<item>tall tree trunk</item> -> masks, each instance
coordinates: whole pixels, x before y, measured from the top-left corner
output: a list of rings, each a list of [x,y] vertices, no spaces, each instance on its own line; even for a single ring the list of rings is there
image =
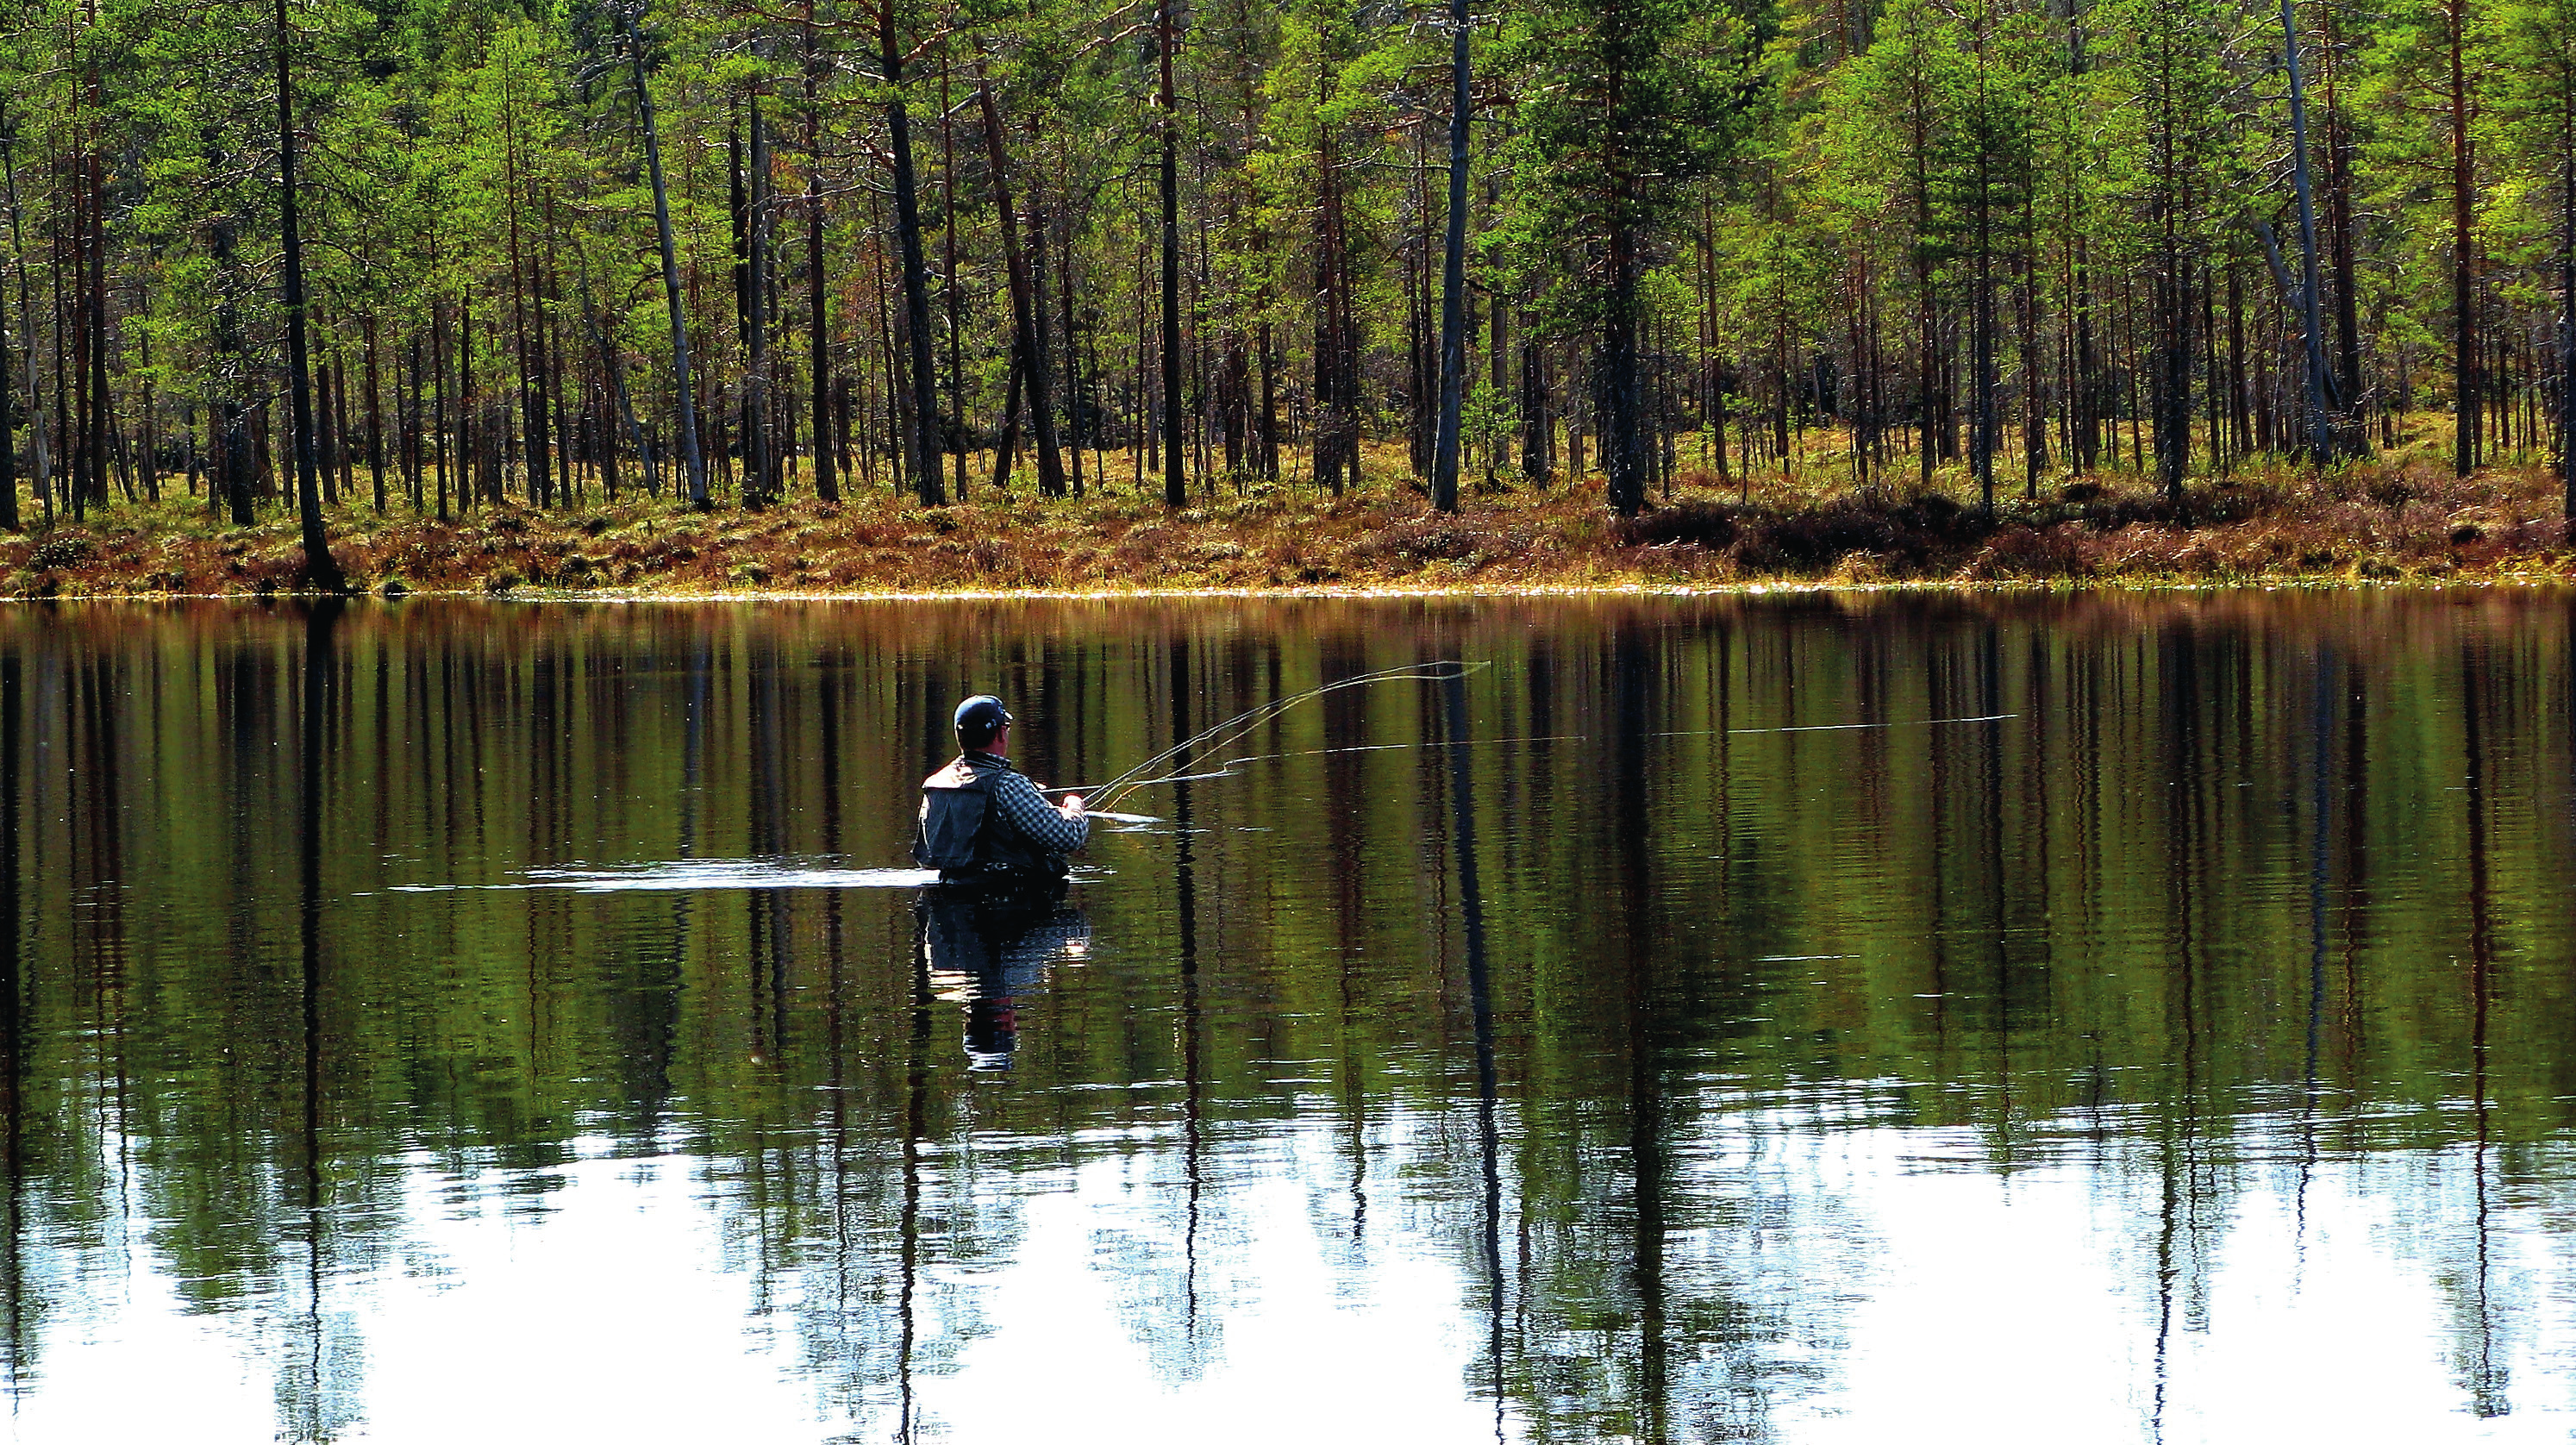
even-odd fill
[[[87,227],[84,246],[88,259],[87,308],[84,320],[89,377],[89,435],[83,449],[90,462],[90,494],[93,502],[103,505],[109,500],[108,481],[112,428],[112,393],[108,384],[106,302],[107,294],[103,159],[95,142],[86,146]],[[90,82],[93,112],[103,117],[96,69],[93,65]]]
[[[2335,277],[2337,391],[2351,430],[2344,442],[2354,453],[2368,448],[2368,430],[2361,413],[2364,403],[2355,229],[2352,128],[2341,101],[2343,58],[2339,21],[2340,0],[2325,0],[2325,130],[2328,249]]]
[[[352,445],[348,398],[349,386],[349,360],[344,349],[334,348],[327,393],[330,400],[331,471],[326,472],[326,497],[336,503],[354,491],[354,449]],[[336,490],[328,486],[336,474]]]
[[[221,453],[224,487],[231,523],[236,527],[249,527],[256,521],[254,490],[257,470],[250,411],[239,396],[237,380],[226,387],[219,404],[222,433]],[[234,309],[228,304],[217,308],[217,355],[226,355],[225,332],[230,331],[230,355],[238,359],[240,345],[237,315],[228,321],[225,313]]]
[[[2075,434],[2077,472],[2088,475],[2099,467],[2106,407],[2105,382],[2101,374],[2095,324],[2095,288],[2091,272],[2089,238],[2081,235],[2076,238],[2072,282],[2076,312],[2076,337],[2073,360],[2075,374],[2072,385],[2078,412]]]
[[[1190,335],[1193,385],[1192,428],[1202,493],[1213,496],[1217,472],[1211,460],[1211,356],[1213,348],[1202,327],[1193,327]],[[1203,151],[1193,159],[1201,184],[1202,204],[1197,211],[1198,263],[1191,277],[1190,303],[1193,316],[1205,309],[1210,284],[1211,264],[1206,197],[1207,159]]]
[[[1513,359],[1506,328],[1509,306],[1505,297],[1498,293],[1488,297],[1488,347],[1486,361],[1489,370],[1488,383],[1497,406],[1511,392]],[[1512,438],[1507,430],[1498,429],[1489,435],[1482,465],[1485,478],[1490,482],[1512,466]],[[1489,187],[1488,205],[1499,209],[1502,198]]]
[[[885,381],[883,396],[887,436],[895,443],[886,449],[892,486],[899,491],[911,481],[909,466],[916,457],[914,434],[905,417],[909,387],[905,380],[905,362],[894,317],[887,268],[888,257],[880,238],[870,248],[872,294],[874,298],[878,359]],[[881,238],[885,233],[882,203],[871,201],[871,234]]]
[[[365,393],[368,440],[367,445],[374,510],[380,517],[386,509],[382,412],[377,318],[372,311],[361,317],[365,362]]]
[[[2041,301],[2039,238],[2035,205],[2037,186],[2025,187],[2025,209],[2022,230],[2020,332],[2018,341],[2022,379],[2025,480],[2025,501],[2037,501],[2039,479],[2049,465],[2047,407],[2041,351]]]
[[[15,532],[22,527],[18,497],[16,424],[18,415],[18,390],[13,381],[14,366],[5,292],[0,292],[0,529]],[[14,177],[14,132],[4,99],[0,99],[0,163],[6,167],[8,204],[14,242],[17,236],[17,210]],[[22,244],[14,248],[24,303],[24,261]],[[39,412],[29,416],[31,445],[38,439]],[[7,700],[9,725],[15,726],[15,691]],[[8,865],[14,869],[15,835],[4,845],[13,851]],[[28,320],[22,304],[21,323]],[[14,814],[8,825],[15,830]],[[13,798],[6,805],[15,810]],[[14,872],[7,879],[14,886]],[[14,691],[15,673],[10,678]]]
[[[1542,348],[1525,316],[1521,331],[1520,383],[1523,435],[1521,460],[1524,479],[1543,489],[1549,482],[1553,431],[1549,408],[1549,395]],[[1723,429],[1717,434],[1721,459],[1723,455]]]
[[[51,488],[41,368],[38,363],[35,321],[15,167],[16,124],[5,115],[5,97],[0,97],[0,181],[4,181],[15,271],[18,279],[20,332],[26,378],[29,484],[45,516],[51,516]],[[6,307],[6,297],[0,294],[0,307]]]
[[[509,71],[504,69],[505,202],[510,266],[511,311],[522,434],[525,440],[524,492],[529,505],[543,507],[550,504],[549,442],[543,382],[544,366],[542,321],[532,326],[529,313],[534,291],[532,261],[526,256],[521,231],[523,188],[519,175],[518,108],[506,84]]]
[[[102,389],[90,384],[93,333],[90,324],[90,275],[89,218],[92,201],[84,176],[72,197],[72,233],[66,241],[72,272],[70,306],[63,323],[71,327],[72,367],[69,385],[57,388],[74,401],[66,435],[72,446],[66,480],[73,520],[80,523],[93,499],[103,500],[103,488],[92,480],[103,449],[96,444],[93,420],[98,413]],[[76,156],[73,163],[81,173],[86,171],[86,156]]]
[[[2228,269],[2228,386],[2229,396],[2228,413],[2232,448],[2240,454],[2252,450],[2247,408],[2247,368],[2243,289],[2239,268],[2231,263]]]
[[[286,0],[274,0],[275,58],[281,179],[281,230],[297,499],[307,585],[324,593],[346,592],[347,583],[330,551],[324,524],[313,443],[312,399],[306,329],[306,301],[296,168]]]
[[[400,412],[401,456],[408,502],[415,518],[424,510],[421,387],[423,343],[417,328],[410,331],[407,355],[398,352],[398,408]]]
[[[566,351],[552,233],[551,205],[543,208],[543,242],[531,264],[538,268],[535,280],[535,307],[541,363],[539,400],[545,416],[550,447],[536,451],[540,464],[551,455],[553,474],[552,492],[559,506],[579,505],[577,465],[581,455],[572,414],[573,400],[567,393],[567,371],[573,364]]]
[[[16,465],[16,445],[17,390],[13,382],[12,347],[4,297],[0,297],[0,530],[15,532],[21,530]],[[6,845],[14,850],[15,841],[12,837]]]
[[[673,349],[674,387],[681,446],[687,477],[687,504],[702,511],[710,505],[705,462],[699,441],[688,332],[666,184],[658,139],[658,126],[644,67],[644,47],[637,16],[627,17],[632,82],[644,138]]]
[[[1158,319],[1155,309],[1154,268],[1156,237],[1150,226],[1140,223],[1136,229],[1135,266],[1132,293],[1134,301],[1134,368],[1130,387],[1132,484],[1140,496],[1146,493],[1149,475],[1158,480],[1161,474],[1162,440],[1159,376],[1155,362]],[[1138,201],[1140,218],[1149,200]]]
[[[2576,82],[2576,76],[2567,76],[2560,86],[2561,200],[2559,354],[2559,453],[2564,515],[2576,520]]]
[[[85,432],[74,424],[72,405],[79,387],[77,370],[66,372],[67,348],[76,344],[70,306],[63,290],[66,238],[58,225],[52,240],[49,270],[52,296],[51,359],[53,376],[54,418],[53,434],[62,450],[59,507],[76,507],[85,472],[80,449]],[[51,522],[56,506],[54,488],[48,487],[47,521]]]
[[[1601,448],[1608,506],[1620,517],[1634,516],[1645,504],[1645,454],[1640,409],[1637,324],[1639,268],[1635,230],[1634,178],[1628,174],[1631,157],[1614,158],[1614,187],[1610,202],[1607,256],[1610,277],[1603,332],[1601,387],[1607,407]],[[1609,80],[1609,115],[1614,119],[1624,111],[1623,89],[1629,79],[1622,69],[1613,68]]]
[[[2466,57],[2469,0],[2443,0],[2449,63],[2448,108],[2451,129],[2452,231],[2452,281],[2454,321],[2455,474],[2466,477],[2480,460],[2479,430],[2481,409],[2477,323],[2475,317],[2474,157]]]
[[[1318,412],[1313,443],[1317,480],[1338,498],[1347,482],[1358,482],[1356,415],[1345,389],[1346,357],[1354,342],[1347,299],[1347,243],[1341,181],[1333,135],[1319,108],[1315,157],[1319,188],[1315,256],[1315,400]],[[1331,91],[1329,66],[1318,71],[1318,94],[1328,101]]]
[[[769,401],[769,266],[771,247],[770,149],[757,91],[748,98],[749,168],[747,191],[747,265],[745,269],[746,359],[742,435],[744,482],[742,500],[746,506],[767,506],[779,500],[779,470],[774,452]]]
[[[2334,454],[2334,417],[2341,409],[2325,353],[2320,317],[2317,230],[2310,181],[2304,91],[2300,62],[2300,41],[2291,0],[2280,0],[2293,136],[2293,175],[2300,225],[2301,257],[2300,317],[2304,352],[2309,454],[2312,461],[2322,463]]]
[[[1981,7],[1973,34],[1978,70],[1975,175],[1974,295],[1972,299],[1972,418],[1971,463],[1979,491],[1980,512],[1990,521],[1995,515],[1994,459],[1997,448],[1995,280],[1993,276],[1992,201],[1996,141],[1990,106],[1987,43]]]
[[[1912,171],[1911,202],[1913,229],[1911,257],[1916,297],[1916,419],[1919,456],[1918,485],[1923,491],[1930,491],[1940,449],[1937,436],[1938,311],[1933,286],[1933,254],[1930,164],[1932,137],[1931,100],[1926,83],[1917,77],[1909,87],[1909,150]],[[1748,457],[1744,469],[1749,478],[1752,463]],[[1746,425],[1749,440],[1752,423],[1748,417]]]
[[[954,67],[943,58],[940,85],[940,115],[942,222],[945,263],[942,287],[948,352],[948,415],[939,432],[942,450],[953,458],[955,490],[959,501],[966,499],[968,482],[968,439],[962,353],[964,291],[957,223],[959,177],[954,144],[955,109],[949,92]]]
[[[1412,243],[1404,248],[1404,276],[1407,319],[1407,400],[1410,419],[1408,430],[1410,464],[1414,477],[1427,480],[1432,474],[1436,450],[1438,373],[1439,364],[1432,308],[1430,200],[1427,124],[1413,126],[1415,143],[1411,190],[1415,227]]]
[[[436,481],[436,517],[442,524],[450,520],[451,472],[446,309],[442,300],[433,299],[432,304],[432,333],[430,367],[432,382],[432,435],[434,439]]]
[[[1057,292],[1061,316],[1066,373],[1065,414],[1071,429],[1068,440],[1071,492],[1078,497],[1084,495],[1085,479],[1081,449],[1086,428],[1085,398],[1074,294],[1073,232],[1076,226],[1069,207],[1059,231]],[[1060,154],[1058,194],[1070,200],[1070,188],[1065,182],[1064,161]],[[1046,243],[1043,231],[1036,240],[1041,247]],[[1100,444],[1095,427],[1093,441],[1095,448]]]
[[[1276,378],[1279,360],[1273,323],[1266,314],[1257,327],[1256,344],[1259,352],[1260,404],[1255,456],[1257,470],[1263,478],[1275,481],[1279,474],[1278,408]]]
[[[910,380],[911,415],[908,419],[911,471],[920,506],[945,506],[947,498],[934,447],[939,411],[930,345],[930,314],[921,238],[921,220],[908,112],[903,99],[902,56],[895,29],[894,5],[887,3],[879,11],[880,64],[888,91],[887,110],[894,171]]]
[[[2158,330],[2155,379],[2149,403],[2155,414],[2154,446],[2166,501],[2179,505],[2184,500],[2184,482],[2189,462],[2191,322],[2186,262],[2169,229],[2165,250],[2165,273],[2157,278],[2155,295]]]
[[[646,486],[650,495],[659,498],[662,486],[659,464],[634,410],[625,377],[623,357],[611,343],[600,320],[586,269],[575,273],[585,324],[602,369],[608,380],[616,406],[646,473]]]
[[[1052,409],[1046,356],[1029,252],[1024,248],[1012,198],[1002,119],[992,90],[979,65],[976,80],[988,161],[988,180],[993,192],[1005,258],[1014,327],[1014,344],[1038,443],[1037,462],[1040,491],[1049,496],[1062,496],[1067,489]],[[1010,424],[1016,425],[1016,412],[1005,411]]]
[[[1977,163],[1974,283],[1972,310],[1972,416],[1971,463],[1979,491],[1980,512],[1990,520],[1995,514],[1994,456],[1997,449],[1995,326],[1995,285],[1992,273],[1991,196],[1989,140],[1981,135]]]
[[[477,415],[480,400],[475,385],[473,362],[474,342],[470,288],[459,293],[456,356],[458,380],[455,412],[457,491],[460,507],[468,511],[487,500],[485,454],[488,450],[487,427]]]
[[[1016,461],[1020,430],[1020,417],[1024,382],[1026,373],[1024,352],[1014,346],[1009,363],[1001,425],[998,430],[992,474],[992,484],[996,492],[1007,493],[1009,477]]]
[[[448,506],[462,511],[471,506],[471,490],[466,485],[466,393],[464,389],[464,345],[451,345],[446,301],[433,301],[430,323],[430,374],[435,380],[435,408],[438,412],[438,515],[438,520],[448,520]],[[448,394],[448,375],[456,372],[456,394]],[[447,360],[452,349],[460,358],[453,367]]]
[[[1180,307],[1180,246],[1178,212],[1178,126],[1172,62],[1177,39],[1173,0],[1158,0],[1156,16],[1158,61],[1159,180],[1161,215],[1160,248],[1161,396],[1164,500],[1167,507],[1177,509],[1187,503],[1183,446]]]
[[[1036,393],[1038,399],[1032,406],[1045,452],[1059,457],[1051,467],[1041,458],[1041,482],[1053,475],[1051,495],[1067,494],[1067,470],[1059,449],[1064,447],[1047,310],[1049,261],[1048,242],[1050,224],[1036,171],[1030,173],[1020,246],[1029,270],[1032,362],[1044,386]],[[1029,151],[1033,158],[1042,150],[1037,122],[1033,116],[1029,128]],[[1074,446],[1075,463],[1078,467],[1078,446]]]
[[[556,439],[557,495],[568,505],[580,505],[576,464],[580,456],[574,444],[572,411],[575,404],[568,381],[578,384],[573,349],[566,345],[567,323],[562,315],[561,265],[557,239],[558,229],[554,187],[545,187],[540,215],[543,228],[538,303],[546,356],[545,385],[553,406],[552,434]]]
[[[807,164],[805,211],[810,313],[809,362],[813,416],[812,445],[816,498],[829,505],[841,501],[833,448],[828,439],[834,434],[825,419],[832,416],[832,380],[827,323],[827,278],[824,260],[825,219],[821,175],[820,107],[817,90],[821,61],[812,0],[805,0],[803,35],[805,55],[803,70]]]
[[[64,289],[67,243],[66,228],[58,221],[47,238],[50,314],[50,354],[54,402],[53,433],[60,445],[63,477],[56,502],[56,488],[47,488],[47,520],[50,525],[56,509],[72,510],[76,522],[84,468],[80,447],[86,430],[76,422],[74,409],[82,372],[69,354],[79,343],[71,325],[73,313]],[[68,202],[75,213],[71,228],[77,229],[77,195]],[[52,168],[59,183],[65,165],[59,162]]]
[[[1439,406],[1432,481],[1432,504],[1438,511],[1455,512],[1458,504],[1458,476],[1461,460],[1462,403],[1466,369],[1465,260],[1471,110],[1470,23],[1467,0],[1451,0],[1452,58],[1452,110],[1449,129],[1448,209],[1445,226],[1439,383]]]
[[[2185,143],[2171,76],[2161,76],[2154,125],[2155,210],[2158,224],[2157,274],[2153,277],[2156,369],[2149,396],[2155,415],[2154,442],[2165,499],[2180,506],[2189,454],[2190,319],[2188,265],[2180,214],[2185,203],[2182,150]],[[2169,70],[2174,63],[2168,54],[2154,62]]]

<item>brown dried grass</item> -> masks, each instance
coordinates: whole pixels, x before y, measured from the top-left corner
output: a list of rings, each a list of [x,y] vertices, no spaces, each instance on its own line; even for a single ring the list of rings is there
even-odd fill
[[[335,517],[334,554],[353,583],[377,591],[631,595],[844,594],[996,592],[1491,590],[1562,588],[1717,588],[1748,585],[2318,583],[2569,580],[2576,567],[2553,478],[2536,460],[2453,479],[2435,457],[2415,453],[2313,475],[2278,465],[2196,483],[2177,507],[2136,476],[2096,477],[2004,503],[1990,520],[1960,502],[1961,478],[1936,493],[1855,497],[1838,467],[1818,465],[1755,485],[1689,475],[1635,519],[1608,516],[1597,479],[1543,491],[1479,488],[1458,515],[1435,514],[1410,483],[1375,481],[1338,499],[1278,483],[1229,487],[1175,512],[1126,491],[1051,501],[979,488],[962,504],[928,510],[880,490],[835,506],[806,501],[762,512],[684,513],[647,501],[559,514],[492,506],[447,522],[353,511]],[[291,519],[219,529],[196,507],[114,507],[89,520],[0,540],[0,590],[14,596],[267,595],[296,590],[305,570]]]

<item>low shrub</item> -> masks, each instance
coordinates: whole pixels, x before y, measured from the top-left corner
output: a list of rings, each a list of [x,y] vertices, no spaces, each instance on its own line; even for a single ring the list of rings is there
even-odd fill
[[[77,533],[55,535],[40,543],[29,555],[27,564],[31,570],[46,571],[70,570],[90,561],[98,552],[94,539]]]

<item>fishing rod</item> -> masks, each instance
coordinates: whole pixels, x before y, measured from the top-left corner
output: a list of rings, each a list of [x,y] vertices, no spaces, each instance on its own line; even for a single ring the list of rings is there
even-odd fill
[[[1148,776],[1195,749],[1230,747],[1285,712],[1327,694],[1345,689],[1380,683],[1410,681],[1443,682],[1461,678],[1490,667],[1491,663],[1444,660],[1425,664],[1405,664],[1345,678],[1273,700],[1211,726],[1146,759],[1097,788],[1093,811],[1110,811],[1119,799],[1138,788],[1182,781],[1196,775]],[[1049,793],[1091,792],[1090,788],[1060,787],[1043,790]]]

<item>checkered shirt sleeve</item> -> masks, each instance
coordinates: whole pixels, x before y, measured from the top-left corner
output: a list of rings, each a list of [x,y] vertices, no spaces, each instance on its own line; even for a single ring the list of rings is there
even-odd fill
[[[1084,847],[1088,839],[1088,817],[1068,818],[1048,802],[1029,778],[1014,771],[995,775],[990,785],[993,806],[1019,833],[1050,853],[1071,853]]]

